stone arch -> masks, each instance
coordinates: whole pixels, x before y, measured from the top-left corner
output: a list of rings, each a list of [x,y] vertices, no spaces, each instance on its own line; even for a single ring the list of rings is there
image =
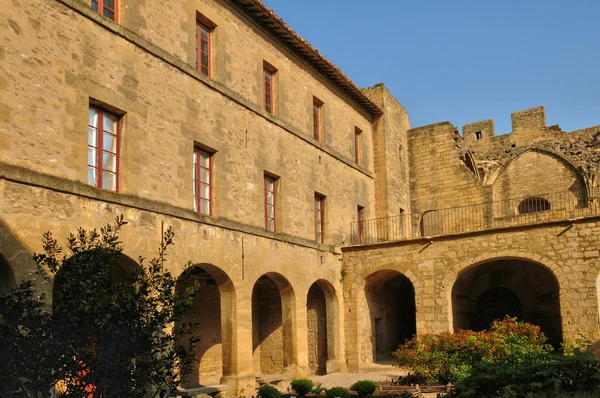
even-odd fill
[[[547,200],[543,198],[539,197],[527,197],[518,204],[517,209],[517,214],[527,214],[539,212],[548,211],[552,209],[551,203]]]
[[[553,203],[553,209],[573,209],[587,206],[588,191],[584,176],[580,172],[570,161],[560,154],[548,150],[537,148],[529,148],[524,150],[507,160],[504,164],[500,166],[486,179],[485,184],[492,186],[493,200],[497,202],[509,199],[532,197],[541,197],[558,203]],[[505,210],[495,209],[494,213],[498,216],[498,212],[503,214]],[[547,194],[554,194],[552,199],[547,198]],[[564,195],[557,195],[557,193],[564,193]]]
[[[185,294],[186,288],[196,285],[199,289],[195,296],[191,307],[184,317],[184,321],[194,320],[198,323],[191,332],[200,339],[195,348],[195,361],[191,372],[183,384],[188,388],[203,385],[217,384],[223,379],[232,375],[234,350],[233,346],[236,315],[236,296],[233,284],[228,275],[217,266],[207,263],[199,263],[191,266],[180,275],[177,282],[178,294]]]
[[[288,280],[279,273],[269,272],[258,278],[253,287],[252,294],[252,312],[253,368],[255,374],[282,374],[290,367],[294,366],[296,362],[295,325],[295,298],[293,289]]]
[[[416,308],[415,289],[410,279],[406,275],[394,270],[386,269],[373,272],[365,278],[365,294],[369,312],[372,361],[377,362],[391,358],[391,353],[407,340],[416,335]]]
[[[311,285],[307,294],[307,322],[308,344],[308,356],[310,372],[314,374],[324,374],[340,369],[336,369],[340,353],[339,342],[337,338],[337,332],[340,328],[339,319],[339,305],[335,289],[327,280],[319,279]]]
[[[459,272],[451,290],[452,325],[454,330],[462,329],[483,330],[489,328],[493,320],[509,315],[539,325],[550,341],[557,348],[562,341],[562,321],[560,307],[560,281],[551,269],[538,261],[515,257],[497,257],[477,262]]]
[[[462,159],[465,165],[473,174],[478,180],[480,180],[480,176],[479,171],[476,165],[476,162],[470,150],[466,150],[463,155]]]
[[[0,252],[0,295],[6,294],[12,289],[16,287],[15,277],[12,268],[9,263],[4,256]]]

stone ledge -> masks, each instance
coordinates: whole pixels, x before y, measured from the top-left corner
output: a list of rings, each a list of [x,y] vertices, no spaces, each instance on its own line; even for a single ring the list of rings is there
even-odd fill
[[[291,244],[335,254],[341,254],[339,247],[320,244],[313,241],[279,232],[270,232],[258,227],[245,224],[222,217],[213,217],[203,216],[191,210],[171,205],[166,203],[148,199],[133,195],[113,192],[96,188],[81,182],[45,174],[22,167],[0,162],[0,179],[12,183],[46,189],[56,192],[128,207],[150,212],[169,216],[188,221],[196,222],[212,226]]]
[[[213,89],[228,98],[309,144],[370,178],[374,178],[373,172],[357,165],[352,161],[331,148],[326,148],[323,144],[316,140],[310,135],[306,135],[280,118],[270,114],[255,104],[247,100],[224,85],[213,80],[203,75],[190,65],[179,59],[124,27],[98,13],[77,0],[54,0],[74,11],[129,42],[187,75]]]

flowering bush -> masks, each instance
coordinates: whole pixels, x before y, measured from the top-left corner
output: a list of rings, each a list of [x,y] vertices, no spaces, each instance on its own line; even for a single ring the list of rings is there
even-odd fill
[[[445,332],[414,337],[394,352],[400,366],[411,369],[414,373],[423,378],[429,383],[445,383],[458,381],[469,375],[473,366],[480,363],[504,364],[509,365],[520,363],[537,363],[549,360],[549,355],[552,351],[552,347],[546,343],[546,338],[539,327],[526,322],[520,322],[513,318],[508,317],[501,321],[495,321],[489,331],[475,332],[467,330],[460,330],[454,333]]]

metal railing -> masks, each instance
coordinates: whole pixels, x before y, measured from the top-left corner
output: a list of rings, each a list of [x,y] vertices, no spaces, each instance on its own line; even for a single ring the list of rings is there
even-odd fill
[[[368,244],[403,240],[422,237],[430,237],[499,228],[538,224],[546,222],[560,221],[600,215],[600,189],[596,187],[588,191],[577,190],[542,194],[531,197],[516,198],[498,201],[449,208],[430,210],[418,213],[401,214],[394,216],[351,222],[351,234],[352,244]]]

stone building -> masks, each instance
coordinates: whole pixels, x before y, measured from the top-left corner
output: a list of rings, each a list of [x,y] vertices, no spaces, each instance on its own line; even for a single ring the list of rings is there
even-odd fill
[[[558,126],[546,126],[543,107],[513,114],[513,133],[495,136],[492,120],[464,125],[462,137],[449,122],[411,129],[406,111],[382,84],[362,90],[258,0],[194,0],[168,3],[151,0],[27,0],[8,2],[0,14],[0,286],[4,290],[25,279],[36,279],[38,289],[52,298],[52,285],[36,277],[32,254],[41,251],[41,233],[50,230],[62,238],[78,227],[98,228],[122,214],[129,223],[122,233],[126,255],[132,259],[153,252],[166,225],[176,232],[176,247],[164,265],[184,284],[196,279],[203,285],[190,315],[200,319],[197,366],[187,385],[229,383],[233,394],[248,394],[257,375],[279,374],[298,375],[362,369],[383,358],[410,335],[460,328],[486,328],[495,317],[508,313],[540,324],[555,345],[566,338],[598,339],[599,216],[597,171],[600,126],[564,134]]]

